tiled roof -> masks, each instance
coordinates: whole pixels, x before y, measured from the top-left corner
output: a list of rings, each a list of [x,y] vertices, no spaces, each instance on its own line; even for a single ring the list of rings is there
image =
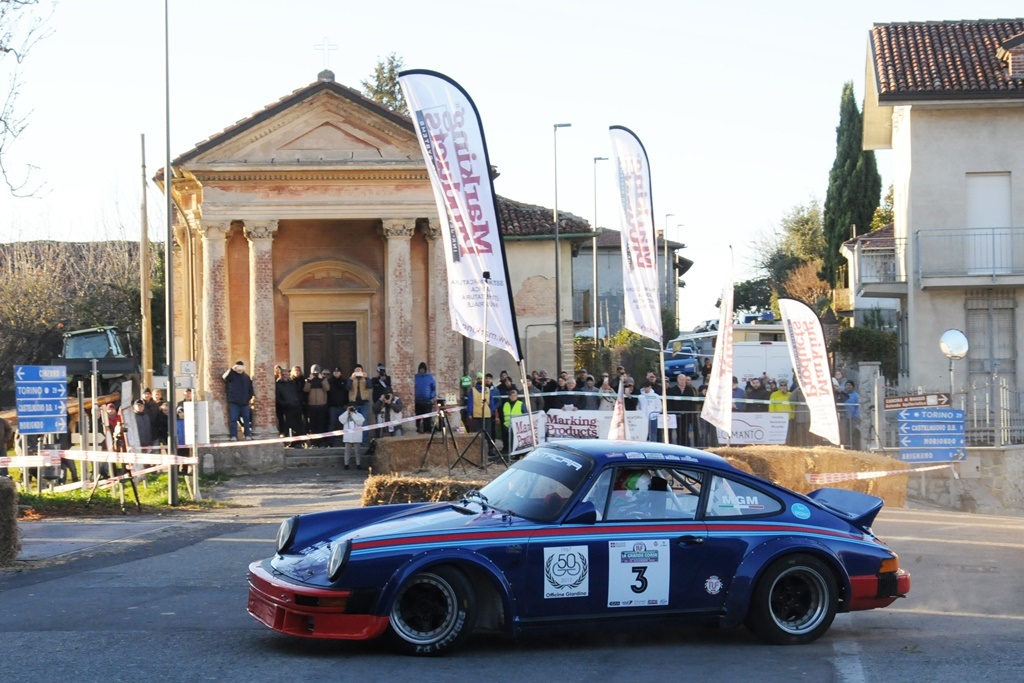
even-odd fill
[[[621,232],[610,228],[603,228],[598,237],[597,243],[599,249],[604,248],[615,248],[617,249],[621,247]],[[668,245],[670,249],[684,249],[686,245],[677,241],[670,239]],[[658,245],[662,245],[661,239],[656,239]]]
[[[511,237],[527,236],[554,235],[553,209],[519,202],[498,196],[498,208],[504,236]],[[570,213],[559,211],[561,235],[588,233],[592,232],[589,222]]]
[[[172,165],[182,165],[209,149],[234,136],[249,129],[283,111],[326,90],[374,111],[378,115],[413,131],[413,125],[410,118],[398,112],[392,112],[378,103],[362,95],[359,91],[335,82],[333,72],[325,70],[319,74],[318,80],[281,98],[248,117],[240,120],[216,134],[198,143],[195,147],[174,160]]]
[[[1024,80],[1009,77],[1007,65],[997,54],[1002,44],[1024,34],[1024,19],[1008,19],[874,24],[871,33],[872,54],[880,103],[909,100],[990,99],[995,98],[1024,99]]]
[[[883,227],[848,240],[844,244],[852,249],[858,244],[864,249],[892,249],[895,243],[895,238],[894,225],[891,223]]]

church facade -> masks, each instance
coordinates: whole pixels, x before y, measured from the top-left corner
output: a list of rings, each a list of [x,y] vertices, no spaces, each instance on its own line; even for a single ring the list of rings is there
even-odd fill
[[[442,395],[457,393],[461,375],[481,368],[481,345],[468,342],[451,329],[444,252],[435,202],[412,122],[337,83],[327,70],[314,82],[204,141],[172,161],[175,214],[174,282],[176,359],[197,361],[197,397],[210,402],[211,434],[228,432],[222,373],[237,360],[245,361],[256,390],[255,430],[263,435],[275,432],[273,366],[340,367],[346,378],[358,362],[372,376],[381,363],[392,377],[396,391],[412,409],[413,377],[420,362],[426,362]],[[499,198],[499,207],[522,347],[529,368],[553,368],[555,356],[554,229],[551,210]],[[562,272],[571,273],[571,253],[593,234],[585,220],[560,212]],[[563,358],[572,359],[572,277],[564,277],[562,285]],[[508,353],[488,349],[487,371],[516,370]]]

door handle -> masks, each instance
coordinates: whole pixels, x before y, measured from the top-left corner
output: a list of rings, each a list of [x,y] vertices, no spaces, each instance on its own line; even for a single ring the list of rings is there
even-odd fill
[[[676,539],[677,543],[681,545],[689,545],[702,544],[705,539],[701,536],[689,535],[685,535]]]

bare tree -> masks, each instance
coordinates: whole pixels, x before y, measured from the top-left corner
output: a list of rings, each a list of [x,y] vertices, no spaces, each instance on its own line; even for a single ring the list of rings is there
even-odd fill
[[[831,288],[828,282],[821,279],[818,275],[823,263],[819,260],[814,260],[801,264],[790,271],[779,292],[780,296],[787,296],[802,302],[819,311],[828,303],[831,292]]]
[[[34,195],[40,188],[32,182],[33,165],[27,165],[24,171],[16,177],[6,164],[6,157],[14,143],[27,127],[28,113],[21,113],[16,106],[21,86],[19,68],[34,44],[47,34],[46,26],[48,15],[44,16],[39,10],[43,0],[0,0],[0,74],[7,79],[7,92],[0,92],[0,174],[12,195],[22,197]]]

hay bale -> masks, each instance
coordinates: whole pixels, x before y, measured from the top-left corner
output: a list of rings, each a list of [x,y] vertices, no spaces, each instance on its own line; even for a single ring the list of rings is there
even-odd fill
[[[17,490],[13,481],[6,477],[0,477],[0,567],[13,565],[21,548],[17,522]]]
[[[363,506],[424,502],[435,502],[456,500],[472,489],[478,489],[486,485],[487,480],[448,477],[424,472],[423,476],[381,475],[373,475],[367,478],[361,502]]]
[[[725,458],[734,464],[738,461],[746,463],[752,473],[800,493],[807,493],[818,488],[828,487],[845,489],[866,493],[881,497],[889,507],[903,507],[906,502],[907,474],[895,475],[823,485],[810,485],[806,479],[806,474],[848,473],[886,471],[905,469],[903,463],[878,454],[819,446],[811,449],[781,446],[746,446],[707,449]]]
[[[449,436],[447,454],[441,433],[436,433],[431,441],[429,434],[416,434],[394,437],[378,438],[375,442],[374,466],[376,470],[394,474],[418,470],[422,467],[433,468],[447,468],[449,464],[454,464],[461,451],[469,445],[470,436],[463,434]],[[427,451],[428,442],[430,446]]]

